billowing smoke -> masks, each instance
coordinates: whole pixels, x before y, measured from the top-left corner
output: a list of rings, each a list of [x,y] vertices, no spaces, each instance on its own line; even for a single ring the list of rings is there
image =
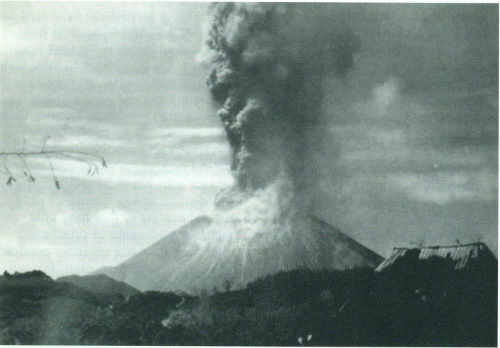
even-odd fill
[[[201,56],[211,67],[208,84],[214,99],[222,105],[217,114],[225,128],[232,151],[232,161],[231,168],[236,178],[237,188],[222,196],[218,204],[223,205],[243,194],[264,188],[281,177],[290,182],[294,195],[306,202],[308,193],[318,180],[320,162],[317,155],[327,135],[322,107],[324,80],[333,74],[342,77],[353,64],[353,56],[359,45],[357,38],[330,5],[321,4],[245,3],[221,3],[210,6],[211,15]]]

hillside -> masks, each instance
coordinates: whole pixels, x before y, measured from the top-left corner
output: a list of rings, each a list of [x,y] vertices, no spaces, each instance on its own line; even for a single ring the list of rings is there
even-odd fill
[[[94,315],[101,302],[101,300],[89,292],[73,284],[56,282],[41,271],[31,271],[33,272],[11,274],[5,273],[0,278],[0,344],[73,344],[79,340],[81,328],[85,320]]]
[[[94,304],[98,304],[98,298],[88,291],[70,283],[61,283],[57,282],[41,271],[30,271],[32,272],[10,274],[6,273],[0,277],[0,294],[3,296],[9,296],[22,297],[29,300],[39,300],[56,297],[66,297],[75,299]]]
[[[374,268],[383,260],[380,256],[328,224],[312,216],[300,216],[282,223],[259,229],[252,226],[253,221],[237,221],[246,229],[228,228],[216,225],[210,217],[202,216],[181,227],[116,267],[109,267],[98,270],[93,274],[104,273],[117,280],[125,282],[142,290],[183,291],[193,293],[205,290],[228,288],[240,289],[250,282],[270,274],[298,269],[323,270],[344,270],[360,268]]]
[[[393,272],[376,273],[371,270],[325,271],[299,270],[275,274],[250,283],[245,289],[226,292],[217,292],[195,298],[177,298],[178,303],[169,310],[154,306],[155,310],[141,311],[148,304],[157,303],[161,293],[147,293],[138,305],[126,304],[116,307],[116,311],[100,317],[85,328],[86,343],[99,344],[112,344],[126,333],[128,339],[121,344],[176,345],[284,346],[467,346],[495,346],[497,334],[496,266],[492,265],[482,271],[472,270],[456,270],[449,267],[446,259],[434,259],[423,263],[419,269],[397,274]],[[176,297],[172,296],[170,301],[174,304]]]
[[[97,296],[106,296],[121,295],[125,297],[138,294],[140,293],[140,291],[123,282],[117,281],[110,277],[103,274],[80,276],[76,275],[64,276],[57,279],[58,282],[64,282],[76,285],[88,291]]]
[[[84,291],[68,291],[72,284],[56,282],[45,276],[39,277],[26,289],[26,283],[11,276],[0,279],[0,344],[163,345],[297,346],[301,345],[324,346],[496,346],[497,300],[496,264],[488,264],[481,268],[455,270],[446,259],[432,259],[422,263],[415,269],[375,272],[371,269],[336,271],[297,270],[268,276],[250,283],[244,289],[232,291],[213,291],[197,297],[154,291],[136,294],[129,297],[104,298],[86,297]],[[55,291],[49,289],[68,289]]]

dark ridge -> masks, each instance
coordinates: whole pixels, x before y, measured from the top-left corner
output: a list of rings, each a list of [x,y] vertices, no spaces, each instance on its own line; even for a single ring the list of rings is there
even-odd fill
[[[127,297],[107,298],[98,303],[86,302],[80,298],[59,292],[49,293],[44,287],[48,281],[53,286],[68,286],[49,279],[32,286],[35,293],[45,293],[43,297],[34,297],[14,284],[19,278],[11,284],[11,292],[4,285],[13,281],[2,276],[0,290],[0,344],[158,345],[275,346],[475,346],[497,346],[497,287],[496,260],[485,261],[483,268],[455,270],[444,258],[430,258],[413,265],[401,266],[398,272],[390,271],[375,272],[369,268],[337,271],[302,269],[270,275],[252,282],[242,289],[214,289],[204,292],[199,297],[154,291],[149,291]]]

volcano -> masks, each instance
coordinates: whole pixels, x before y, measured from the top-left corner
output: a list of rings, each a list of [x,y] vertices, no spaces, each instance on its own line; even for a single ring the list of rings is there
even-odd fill
[[[166,236],[127,260],[115,267],[105,267],[93,273],[103,273],[117,280],[125,282],[142,290],[178,291],[195,293],[206,290],[229,288],[233,289],[240,288],[259,278],[282,271],[288,271],[298,269],[323,270],[346,270],[358,268],[374,268],[382,262],[383,258],[325,222],[313,216],[296,217],[280,223],[278,228],[259,228],[257,223],[250,221],[237,221],[245,228],[228,230],[220,227],[213,219],[206,216],[200,216]]]
[[[196,59],[209,66],[208,87],[219,108],[217,114],[224,128],[232,153],[230,169],[235,181],[234,185],[221,190],[215,198],[213,215],[199,217],[117,266],[96,271],[145,290],[198,292],[204,290],[240,288],[259,278],[280,272],[300,269],[319,270],[347,270],[357,268],[374,268],[382,261],[381,257],[323,221],[309,215],[323,174],[328,172],[326,180],[332,180],[331,173],[325,165],[324,149],[330,147],[329,121],[330,113],[324,114],[322,106],[325,76],[343,78],[354,62],[354,55],[359,45],[357,36],[332,12],[321,6],[304,7],[294,5],[221,3],[211,7],[202,50]]]

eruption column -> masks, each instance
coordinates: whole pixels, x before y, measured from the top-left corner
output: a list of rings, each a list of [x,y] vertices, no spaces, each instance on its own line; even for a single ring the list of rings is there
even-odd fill
[[[228,204],[238,192],[250,192],[267,186],[280,178],[284,178],[291,183],[293,195],[307,202],[307,194],[318,180],[318,167],[317,152],[321,150],[322,139],[328,136],[324,126],[325,118],[322,113],[323,85],[324,79],[332,73],[343,76],[353,64],[353,56],[359,45],[357,38],[330,5],[321,4],[239,3],[221,3],[211,6],[211,15],[201,56],[202,60],[210,64],[209,87],[214,99],[222,105],[217,114],[224,125],[233,154],[231,167],[236,179],[237,187],[219,199],[219,205]]]

